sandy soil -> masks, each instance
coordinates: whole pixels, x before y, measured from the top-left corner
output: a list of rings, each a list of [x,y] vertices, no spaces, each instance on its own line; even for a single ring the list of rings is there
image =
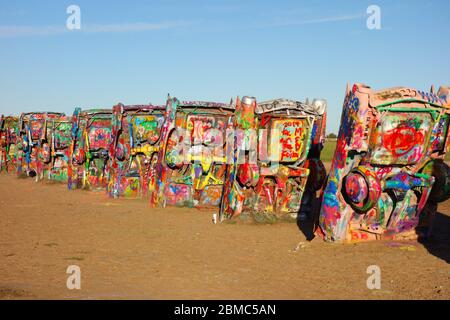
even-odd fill
[[[348,244],[328,244],[317,238],[308,243],[296,224],[284,223],[269,225],[237,224],[211,224],[213,210],[206,211],[174,208],[150,209],[144,200],[111,200],[103,192],[69,191],[63,185],[40,183],[1,173],[0,178],[0,299],[72,299],[112,299],[116,298],[175,299],[450,299],[450,201],[438,207],[441,213],[437,216],[436,239],[430,243],[407,242],[387,242]],[[380,290],[369,290],[366,285],[367,266],[380,265],[382,281]],[[68,265],[78,265],[81,269],[81,290],[69,290],[66,286]]]

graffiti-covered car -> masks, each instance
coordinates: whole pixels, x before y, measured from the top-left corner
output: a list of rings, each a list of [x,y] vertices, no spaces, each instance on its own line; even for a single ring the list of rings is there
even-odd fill
[[[251,217],[258,221],[275,220],[296,220],[300,212],[306,213],[301,210],[310,211],[314,193],[320,189],[325,178],[325,169],[319,158],[324,138],[326,118],[326,100],[314,100],[312,104],[285,99],[280,99],[257,103],[255,98],[243,96],[242,100],[236,99],[235,124],[235,146],[231,162],[229,163],[220,214],[220,220],[236,217],[246,218]],[[305,193],[309,194],[306,200],[302,200]]]
[[[71,118],[67,116],[51,117],[45,123],[45,139],[41,145],[49,156],[43,159],[43,176],[48,178],[50,180],[62,182],[66,182],[68,177],[68,166],[71,143],[71,128],[72,130]]]
[[[114,114],[112,128],[112,143],[110,149],[110,166],[108,190],[109,194],[113,197],[123,196],[129,198],[145,197],[147,196],[153,199],[154,195],[156,180],[156,167],[158,160],[159,150],[161,139],[161,131],[164,121],[164,106],[144,105],[136,105],[126,106],[119,104],[112,109]]]
[[[351,90],[348,86],[343,107],[337,145],[327,183],[324,191],[318,231],[327,241],[357,241],[362,240],[415,238],[428,232],[422,230],[433,217],[436,210],[434,203],[441,202],[449,197],[449,172],[444,160],[447,146],[450,111],[448,107],[448,96],[439,96],[432,91],[428,93],[409,88],[402,87],[376,91],[362,84],[355,84]]]
[[[112,109],[95,109],[83,110],[80,108],[76,108],[71,119],[72,123],[72,142],[69,155],[68,180],[68,186],[69,190],[79,188],[91,190],[98,189],[104,189],[108,186],[109,168],[108,163],[112,132]]]
[[[54,119],[58,119],[65,116],[65,113],[51,112],[32,112],[28,113],[22,113],[19,119],[19,131],[20,137],[18,142],[17,161],[17,172],[19,176],[25,174],[30,177],[35,177],[37,181],[44,177],[44,168],[51,160],[51,150],[49,138],[47,134],[49,128],[48,126]]]
[[[19,134],[18,131],[18,124],[19,120],[18,117],[12,116],[5,116],[1,115],[0,118],[0,171],[4,170],[7,172],[13,172],[16,170],[17,154],[16,155],[17,147],[17,143]]]
[[[166,106],[166,116],[161,135],[160,162],[157,171],[158,175],[156,197],[154,205],[163,206],[169,205],[194,207],[210,207],[219,206],[221,199],[226,167],[226,132],[233,124],[234,106],[230,104],[196,101],[185,102],[169,97]]]

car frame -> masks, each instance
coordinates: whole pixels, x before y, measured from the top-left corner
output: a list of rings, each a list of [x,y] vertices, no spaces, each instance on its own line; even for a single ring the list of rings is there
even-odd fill
[[[271,222],[279,220],[294,221],[298,219],[300,214],[313,219],[311,212],[316,196],[316,191],[320,190],[325,177],[325,169],[320,159],[320,153],[322,149],[325,135],[326,117],[326,100],[314,100],[312,104],[286,99],[277,99],[258,103],[254,97],[245,96],[241,99],[236,98],[236,113],[235,118],[236,142],[231,163],[228,166],[227,175],[220,212],[220,221],[238,217],[245,220],[252,218],[258,222]]]
[[[72,118],[72,144],[70,148],[68,172],[68,190],[80,188],[82,189],[93,190],[105,189],[108,185],[109,173],[109,151],[111,143],[112,127],[113,116],[112,109],[87,109],[75,108]]]
[[[324,192],[317,234],[321,235],[325,240],[342,242],[387,239],[409,239],[429,236],[438,203],[447,199],[450,195],[448,182],[450,174],[444,159],[448,146],[450,114],[448,90],[446,95],[437,96],[433,88],[430,93],[411,88],[399,87],[375,91],[363,84],[356,84],[347,88],[343,108],[337,146]]]
[[[70,148],[72,143],[72,139],[71,135],[72,129],[71,117],[65,115],[55,118],[51,118],[46,121],[45,135],[46,139],[42,146],[44,148],[49,148],[50,157],[47,161],[43,163],[43,176],[49,180],[61,182],[67,182],[68,176],[68,165],[70,154]]]
[[[28,112],[21,114],[18,125],[20,137],[18,142],[19,146],[17,153],[18,154],[17,173],[20,177],[24,174],[29,177],[34,177],[38,181],[42,179],[44,175],[44,170],[45,164],[51,160],[51,151],[47,139],[47,123],[55,119],[66,116],[64,113],[56,112]]]
[[[116,198],[120,196],[128,198],[137,198],[148,197],[152,200],[155,196],[154,192],[156,188],[156,169],[161,141],[161,132],[165,119],[165,106],[145,105],[129,105],[117,104],[113,109],[114,116],[112,130],[112,142],[109,153],[110,163],[108,190],[109,195]]]
[[[166,117],[161,136],[161,146],[159,158],[158,173],[154,206],[164,207],[168,205],[194,207],[218,207],[221,200],[227,160],[224,150],[226,149],[226,134],[233,122],[234,112],[234,106],[230,104],[200,101],[180,101],[169,96],[166,105]]]
[[[7,116],[1,115],[0,118],[0,172],[4,170],[7,172],[15,171],[17,163],[17,145],[19,134],[18,130],[18,126],[19,118],[16,116]]]

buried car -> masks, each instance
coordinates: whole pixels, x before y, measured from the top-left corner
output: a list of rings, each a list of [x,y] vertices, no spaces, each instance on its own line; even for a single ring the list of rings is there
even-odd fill
[[[17,174],[20,176],[24,174],[30,177],[36,177],[36,182],[44,177],[44,168],[51,160],[51,149],[49,143],[49,137],[47,134],[49,128],[48,124],[54,120],[65,116],[65,113],[51,112],[31,112],[29,113],[22,113],[19,119],[19,131],[20,137],[18,142],[17,161]]]
[[[41,145],[47,156],[43,161],[43,176],[46,176],[50,180],[62,182],[66,182],[68,177],[68,164],[71,142],[71,130],[72,126],[70,117],[67,116],[51,117],[45,123],[45,139]]]
[[[18,129],[18,117],[12,116],[3,116],[3,114],[0,118],[0,171],[4,170],[7,172],[16,171],[17,154],[16,156],[18,137],[19,136]]]
[[[112,141],[109,154],[110,162],[108,193],[113,197],[123,196],[129,198],[134,198],[148,196],[152,199],[157,195],[154,194],[156,181],[156,167],[158,160],[159,150],[161,143],[160,135],[164,120],[164,106],[144,105],[136,105],[126,106],[119,104],[113,108]]]
[[[325,178],[325,169],[319,158],[324,139],[326,119],[326,100],[314,100],[312,104],[285,99],[279,99],[258,103],[254,97],[244,97],[236,100],[235,124],[235,143],[232,158],[227,168],[227,174],[220,211],[220,220],[236,217],[247,218],[251,216],[257,221],[272,220],[294,220],[298,218],[299,213],[306,217],[310,213],[315,192],[320,189]]]
[[[161,146],[157,174],[156,195],[154,205],[163,206],[169,205],[194,207],[203,207],[220,206],[227,159],[225,154],[226,144],[225,134],[233,123],[234,106],[230,104],[198,101],[180,101],[175,98],[168,97],[166,108],[166,117],[161,133]]]
[[[68,186],[69,190],[79,188],[87,189],[89,190],[106,188],[108,183],[109,168],[108,164],[109,156],[109,150],[111,142],[112,122],[112,109],[99,109],[81,110],[81,108],[75,108],[72,119],[72,142],[69,154],[68,179]]]
[[[350,89],[348,86],[344,103],[337,145],[327,183],[324,190],[318,232],[328,241],[351,241],[385,239],[406,239],[428,234],[430,225],[436,212],[437,204],[450,196],[449,169],[444,160],[448,142],[448,130],[450,115],[448,89],[446,95],[442,88],[440,96],[432,91],[428,93],[409,88],[402,87],[376,91],[362,84],[356,84]]]

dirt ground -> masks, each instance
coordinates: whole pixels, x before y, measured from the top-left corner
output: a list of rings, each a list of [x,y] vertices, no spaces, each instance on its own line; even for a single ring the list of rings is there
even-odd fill
[[[109,199],[103,192],[67,191],[64,185],[34,182],[30,179],[21,179],[2,173],[0,177],[0,299],[202,299],[450,299],[450,200],[440,206],[436,224],[436,239],[432,242],[379,242],[351,244],[328,244],[317,238],[308,243],[296,224],[284,223],[265,225],[241,224],[212,224],[213,210],[204,211],[178,208],[151,209],[144,200]],[[366,285],[367,269],[371,264],[381,267],[381,290],[369,290]],[[81,290],[69,290],[66,286],[68,265],[78,265],[81,269]]]

